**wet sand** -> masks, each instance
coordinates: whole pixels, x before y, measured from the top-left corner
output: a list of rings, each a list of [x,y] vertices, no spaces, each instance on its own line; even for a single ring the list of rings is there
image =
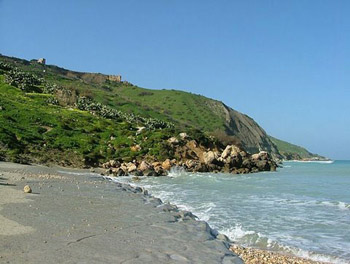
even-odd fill
[[[85,173],[72,175],[60,172],[66,170],[59,168],[50,168],[42,166],[30,166],[0,162],[0,263],[186,263],[243,263],[240,259],[228,249],[228,245],[216,238],[213,232],[205,222],[196,221],[190,213],[181,212],[174,206],[161,204],[160,200],[145,194],[144,190],[113,183],[95,176],[88,171],[72,170],[76,173]],[[33,193],[25,194],[22,189],[27,184],[32,188]]]

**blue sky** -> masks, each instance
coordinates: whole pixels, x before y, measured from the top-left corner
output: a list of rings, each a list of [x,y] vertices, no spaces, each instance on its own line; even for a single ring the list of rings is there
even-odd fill
[[[134,0],[116,1],[64,0],[56,1],[0,0],[0,54],[28,59],[45,57],[48,64],[53,64],[74,70],[115,74],[121,74],[124,79],[143,87],[158,89],[178,89],[200,94],[220,100],[237,110],[250,115],[271,135],[290,142],[307,147],[310,151],[338,159],[350,159],[350,1],[325,0],[321,1],[285,1],[183,0]]]

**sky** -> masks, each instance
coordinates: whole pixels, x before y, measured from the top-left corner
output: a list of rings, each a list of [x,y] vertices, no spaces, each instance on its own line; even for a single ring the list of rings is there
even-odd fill
[[[0,54],[28,59],[45,57],[48,64],[54,64],[72,70],[122,75],[124,79],[142,87],[157,89],[177,89],[199,94],[222,101],[229,106],[250,116],[262,126],[268,134],[289,142],[306,147],[309,151],[337,159],[350,159],[350,0],[271,1],[267,0],[133,0],[116,1],[108,0],[35,0],[0,0]]]

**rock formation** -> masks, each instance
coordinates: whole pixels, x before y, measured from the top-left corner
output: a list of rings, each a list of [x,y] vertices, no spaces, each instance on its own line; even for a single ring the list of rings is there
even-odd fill
[[[46,59],[45,58],[41,58],[36,61],[39,63],[45,65],[46,63]]]
[[[177,159],[155,160],[147,160],[128,162],[128,163],[120,161],[110,160],[101,166],[106,169],[106,173],[116,176],[134,175],[139,176],[166,176],[172,167],[181,167],[190,172],[220,172],[237,174],[242,173],[250,173],[262,171],[276,171],[277,163],[273,160],[268,152],[264,151],[251,155],[238,147],[234,145],[228,145],[223,149],[218,149],[217,147],[207,148],[197,143],[196,140],[190,138],[182,133],[177,137],[172,137],[168,139],[168,145],[174,152]]]
[[[24,186],[23,192],[24,191],[26,193],[32,193],[32,190],[30,186],[28,185]]]

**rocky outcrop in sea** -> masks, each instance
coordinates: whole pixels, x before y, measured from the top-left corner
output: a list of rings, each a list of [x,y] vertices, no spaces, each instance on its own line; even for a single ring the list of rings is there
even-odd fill
[[[277,167],[276,163],[267,151],[261,151],[255,154],[251,154],[234,145],[228,145],[224,148],[220,149],[216,146],[212,148],[206,148],[201,145],[194,139],[190,139],[186,133],[180,133],[179,137],[172,137],[168,139],[168,143],[177,158],[175,159],[155,160],[151,158],[147,158],[143,160],[134,160],[131,162],[124,162],[121,160],[110,160],[102,165],[108,175],[121,176],[131,175],[140,176],[166,176],[172,167],[179,167],[189,172],[210,172],[219,173],[219,172],[236,174],[251,173],[262,171],[275,171]]]

